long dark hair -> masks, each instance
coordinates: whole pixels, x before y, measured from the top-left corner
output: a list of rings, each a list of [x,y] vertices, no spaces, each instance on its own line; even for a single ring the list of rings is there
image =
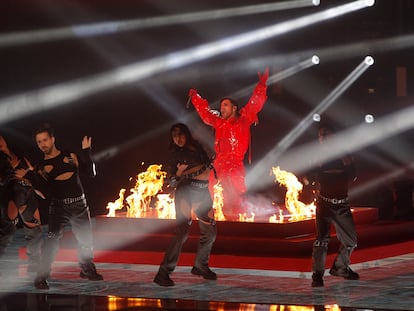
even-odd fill
[[[173,149],[177,148],[177,147],[172,137],[172,134],[175,129],[178,129],[185,135],[186,139],[186,146],[188,146],[194,148],[198,148],[200,144],[199,144],[197,140],[194,139],[187,125],[186,125],[182,123],[177,123],[173,125],[172,125],[169,132],[170,136],[170,142],[169,149]]]

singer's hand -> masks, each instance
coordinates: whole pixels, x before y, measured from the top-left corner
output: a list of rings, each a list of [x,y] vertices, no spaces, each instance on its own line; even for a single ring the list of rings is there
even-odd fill
[[[197,90],[192,88],[192,89],[189,90],[188,96],[191,98],[194,96],[197,96],[198,93]]]
[[[269,75],[269,70],[267,67],[265,71],[262,75],[260,72],[258,73],[259,79],[259,83],[265,85],[266,85],[267,80]]]

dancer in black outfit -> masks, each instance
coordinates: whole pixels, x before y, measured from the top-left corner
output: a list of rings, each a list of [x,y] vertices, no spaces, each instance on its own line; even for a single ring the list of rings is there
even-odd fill
[[[316,241],[314,242],[312,256],[312,287],[320,287],[324,286],[323,278],[330,234],[330,227],[332,222],[335,227],[337,237],[341,244],[333,264],[329,272],[331,275],[346,278],[344,279],[355,280],[359,279],[359,275],[350,268],[350,257],[352,252],[357,245],[357,236],[354,222],[348,199],[348,184],[356,179],[356,172],[353,157],[349,155],[346,155],[341,158],[332,160],[328,162],[320,164],[316,172],[316,181],[319,186],[319,190],[317,198],[316,221]],[[321,148],[323,148],[326,137],[332,134],[332,127],[325,124],[321,124],[318,132]]]
[[[47,279],[50,274],[51,266],[54,260],[59,247],[59,241],[63,235],[64,226],[70,223],[73,232],[77,240],[79,246],[78,250],[79,264],[81,269],[80,277],[93,281],[104,280],[101,274],[97,273],[96,268],[93,262],[93,244],[92,227],[89,208],[85,196],[84,190],[80,179],[79,170],[91,176],[95,176],[95,166],[90,156],[91,142],[91,138],[86,136],[82,139],[82,152],[79,156],[75,153],[71,152],[63,152],[56,148],[53,130],[50,126],[46,125],[35,132],[35,140],[39,148],[44,154],[43,160],[37,168],[39,174],[46,182],[49,187],[51,198],[51,204],[49,208],[49,230],[42,254],[40,267],[34,283],[36,288],[41,289],[49,289]]]
[[[157,274],[153,281],[161,286],[175,286],[174,281],[170,278],[170,274],[174,271],[178,262],[182,246],[187,239],[192,220],[192,210],[197,217],[200,230],[200,239],[194,265],[191,271],[192,274],[201,276],[206,279],[214,280],[218,277],[208,266],[209,259],[212,247],[216,237],[216,225],[213,214],[212,201],[208,188],[208,181],[210,173],[211,165],[210,159],[205,151],[201,146],[192,136],[187,126],[183,124],[179,123],[172,126],[170,132],[170,158],[168,164],[168,171],[171,186],[175,188],[175,197],[176,225],[175,234],[166,252]]]
[[[12,239],[20,218],[22,222],[25,235],[26,245],[26,251],[28,258],[27,272],[36,272],[40,258],[42,241],[41,223],[40,218],[38,196],[44,196],[41,192],[34,189],[30,176],[33,169],[29,161],[24,157],[18,154],[9,147],[4,137],[0,135],[0,236],[0,256],[4,254],[5,249]]]

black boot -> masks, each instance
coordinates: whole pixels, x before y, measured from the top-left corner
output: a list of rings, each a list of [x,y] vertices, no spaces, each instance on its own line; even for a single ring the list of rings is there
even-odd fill
[[[355,272],[349,267],[348,267],[344,269],[337,269],[335,265],[333,265],[331,269],[329,271],[330,274],[334,276],[338,276],[348,280],[358,280],[359,278],[359,274]]]
[[[83,278],[93,281],[98,281],[103,280],[103,276],[101,274],[97,273],[96,268],[94,263],[90,262],[90,263],[80,265],[81,268],[80,277]]]
[[[44,277],[37,276],[34,281],[34,286],[38,289],[45,290],[49,289],[49,287],[46,278]]]
[[[312,275],[312,287],[323,287],[324,285],[323,277],[323,273],[318,272],[314,272]]]
[[[217,274],[211,270],[210,269],[209,267],[205,267],[201,268],[197,267],[194,266],[191,271],[192,274],[195,275],[201,276],[205,279],[212,280],[216,280],[217,278]]]
[[[173,286],[175,285],[174,281],[170,278],[169,273],[161,269],[159,269],[159,270],[153,281],[159,285],[161,286],[168,287]]]

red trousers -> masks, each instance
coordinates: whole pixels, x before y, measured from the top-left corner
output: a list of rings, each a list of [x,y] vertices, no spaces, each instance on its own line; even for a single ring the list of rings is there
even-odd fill
[[[214,163],[217,179],[216,178],[213,169],[210,175],[209,184],[209,188],[212,198],[214,198],[214,186],[219,180],[223,190],[223,213],[227,220],[239,220],[239,214],[243,214],[245,212],[245,208],[243,202],[244,195],[246,191],[245,178],[245,169],[242,162],[226,161],[221,161],[217,159]]]

